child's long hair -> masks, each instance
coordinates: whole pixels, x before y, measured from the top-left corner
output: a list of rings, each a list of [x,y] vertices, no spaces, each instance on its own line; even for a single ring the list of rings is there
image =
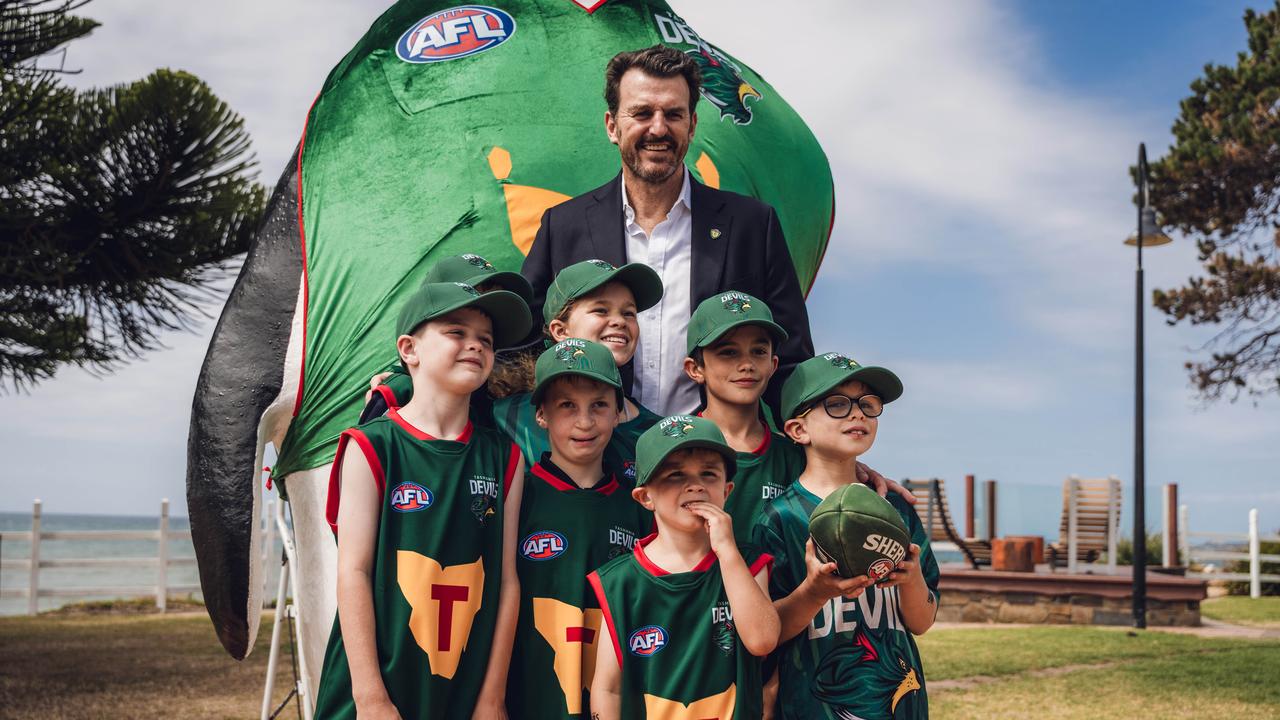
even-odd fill
[[[513,352],[503,354],[496,357],[494,367],[487,382],[487,388],[492,398],[499,399],[518,394],[532,392],[535,384],[535,368],[538,357],[544,349],[552,344],[548,324],[543,326],[542,342],[537,342]],[[570,314],[579,301],[578,297],[569,300],[553,319],[566,323]]]

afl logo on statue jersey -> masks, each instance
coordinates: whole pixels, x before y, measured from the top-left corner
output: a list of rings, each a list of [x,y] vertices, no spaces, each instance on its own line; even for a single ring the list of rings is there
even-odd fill
[[[648,625],[638,629],[631,634],[628,641],[629,650],[634,655],[643,657],[652,656],[664,648],[668,640],[668,635],[663,627],[655,625]]]
[[[529,560],[538,561],[549,560],[559,556],[567,549],[567,541],[563,535],[554,531],[536,531],[527,536],[521,544],[521,555]]]
[[[418,512],[431,506],[434,501],[434,497],[431,491],[423,486],[410,482],[402,482],[392,491],[390,502],[392,509],[398,512]]]
[[[419,20],[402,35],[396,44],[396,54],[403,61],[416,64],[440,62],[481,53],[502,44],[514,34],[517,25],[511,15],[496,8],[474,5],[467,5],[444,10]]]

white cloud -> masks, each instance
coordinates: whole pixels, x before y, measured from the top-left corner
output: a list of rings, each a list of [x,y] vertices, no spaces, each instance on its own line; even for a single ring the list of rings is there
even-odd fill
[[[1047,85],[1034,39],[994,3],[973,0],[928,6],[832,2],[808,3],[802,20],[805,54],[773,35],[799,32],[797,25],[778,25],[775,7],[762,4],[699,2],[680,5],[686,21],[748,60],[804,116],[827,150],[837,181],[837,223],[827,263],[856,262],[860,268],[890,263],[928,263],[1001,277],[1021,307],[1023,322],[1068,342],[1098,347],[1120,332],[1127,316],[1111,311],[1130,278],[1118,243],[1128,225],[1131,184],[1126,173],[1140,129],[1096,100]]]
[[[969,363],[917,359],[897,362],[892,369],[909,385],[912,398],[927,398],[919,403],[935,411],[961,414],[979,407],[987,411],[1008,412],[1022,412],[1042,407],[1053,396],[1054,386],[1038,373],[1017,366],[1003,364],[997,361]]]

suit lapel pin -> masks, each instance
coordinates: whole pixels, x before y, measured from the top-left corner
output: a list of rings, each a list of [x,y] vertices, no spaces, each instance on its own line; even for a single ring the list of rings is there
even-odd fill
[[[720,229],[716,228],[712,228],[710,231],[710,235],[711,239],[717,239],[721,237],[722,233]]]

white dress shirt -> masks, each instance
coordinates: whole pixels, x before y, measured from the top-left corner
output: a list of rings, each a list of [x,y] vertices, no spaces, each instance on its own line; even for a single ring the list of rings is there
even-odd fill
[[[661,416],[692,412],[700,402],[697,385],[684,374],[683,366],[686,355],[686,334],[692,310],[691,293],[691,243],[692,225],[689,172],[684,168],[684,180],[679,196],[665,218],[648,235],[635,221],[635,212],[628,199],[624,178],[622,185],[622,203],[625,217],[626,251],[628,262],[642,262],[655,270],[663,282],[665,290],[661,301],[653,307],[638,314],[639,336],[633,363],[634,372],[632,394],[640,404]]]

